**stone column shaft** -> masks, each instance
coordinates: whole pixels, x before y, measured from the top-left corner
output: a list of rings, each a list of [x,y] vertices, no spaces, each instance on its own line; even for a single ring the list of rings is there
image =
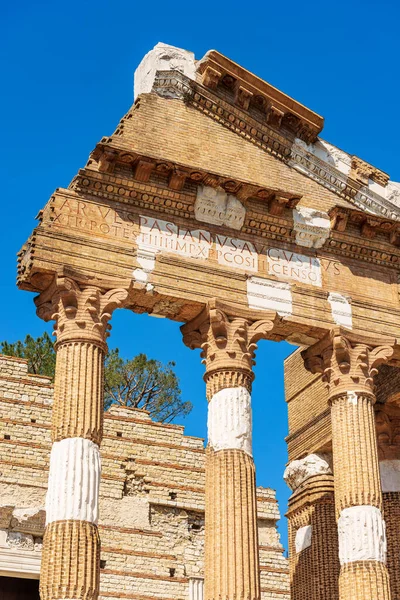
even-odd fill
[[[104,358],[107,347],[105,343],[109,327],[108,322],[112,312],[127,295],[123,289],[104,293],[95,287],[82,289],[74,282],[63,277],[37,299],[38,315],[47,320],[54,319],[57,341],[55,346],[57,354],[52,417],[52,445],[46,506],[46,525],[41,566],[40,591],[42,600],[90,600],[98,598],[100,567],[100,542],[97,525],[98,519],[99,489],[101,473],[100,446],[103,430]]]
[[[252,368],[256,342],[274,327],[274,315],[264,315],[266,320],[256,321],[252,315],[237,315],[227,306],[212,300],[197,318],[182,327],[185,343],[192,348],[201,348],[206,370],[205,378],[209,403],[208,418],[208,446],[206,452],[205,546],[205,600],[260,600],[260,587],[255,472],[252,454],[251,429],[251,385],[254,378]]]
[[[318,453],[290,462],[285,471],[284,478],[293,492],[290,498],[287,516],[289,532],[289,556],[291,591],[291,600],[338,600],[338,582],[340,567],[338,553],[338,536],[335,516],[334,493],[334,483],[331,467],[331,455]]]
[[[335,483],[335,502],[338,525],[340,571],[339,584],[339,600],[391,600],[389,581],[386,565],[386,541],[385,524],[382,512],[382,494],[380,481],[374,413],[374,400],[373,377],[377,371],[377,366],[392,356],[394,340],[371,340],[354,336],[350,332],[338,328],[334,330],[323,340],[303,353],[307,367],[314,372],[321,371],[328,385],[332,424],[332,440]]]
[[[206,453],[206,530],[205,549],[206,571],[205,586],[207,599],[260,598],[258,554],[258,538],[256,500],[255,471],[251,450],[251,419],[250,394],[245,387],[222,389],[213,396],[209,404],[208,437],[209,444]]]

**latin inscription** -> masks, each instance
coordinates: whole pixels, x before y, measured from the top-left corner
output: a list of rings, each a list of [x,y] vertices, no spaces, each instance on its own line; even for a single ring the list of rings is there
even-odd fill
[[[280,280],[294,280],[301,283],[320,287],[322,283],[321,271],[334,275],[340,275],[340,266],[338,262],[323,258],[319,259],[276,248],[272,248],[261,242],[252,242],[220,234],[216,234],[204,229],[192,229],[178,225],[170,221],[144,216],[139,217],[139,234],[137,234],[137,215],[123,207],[117,211],[110,207],[98,205],[94,203],[71,199],[67,199],[54,206],[54,216],[51,224],[56,227],[79,229],[91,234],[116,238],[137,243],[139,248],[155,255],[160,252],[172,253],[192,259],[208,261],[215,260],[221,265],[254,274],[271,275]]]
[[[289,279],[319,287],[322,287],[321,264],[318,258],[302,255],[289,251],[275,248],[271,248],[267,250],[268,264],[268,269],[269,273],[274,275],[279,279]]]
[[[163,251],[179,254],[190,258],[201,259],[208,259],[211,246],[213,242],[211,233],[204,230],[192,230],[178,226],[171,222],[164,221],[164,220],[140,216],[140,233],[137,240],[139,247],[153,248],[156,252]]]

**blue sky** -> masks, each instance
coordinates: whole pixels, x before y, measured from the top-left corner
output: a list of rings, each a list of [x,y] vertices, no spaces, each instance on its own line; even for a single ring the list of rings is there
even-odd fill
[[[47,327],[36,317],[32,294],[18,291],[15,285],[16,253],[35,225],[34,218],[56,187],[66,187],[101,137],[112,133],[133,100],[133,73],[144,54],[160,41],[192,50],[199,59],[208,49],[215,48],[325,117],[324,138],[345,150],[361,157],[389,173],[394,181],[400,181],[399,53],[398,30],[400,10],[398,1],[385,1],[287,2],[157,2],[142,2],[122,0],[40,1],[33,3],[25,1],[3,4],[0,37],[0,56],[2,67],[0,106],[2,141],[1,147],[3,252],[0,303],[2,319],[0,339],[17,340],[29,333],[39,335]],[[253,399],[254,425],[254,447],[258,484],[275,488],[284,514],[289,491],[281,478],[286,460],[287,411],[283,393],[283,359],[294,349],[290,345],[261,342],[258,354]],[[114,316],[110,346],[118,346],[126,357],[142,352],[164,361],[175,360],[184,397],[192,400],[195,409],[186,420],[187,434],[206,437],[206,405],[199,354],[184,347],[177,324],[121,311]],[[286,545],[286,522],[281,520],[282,541]]]

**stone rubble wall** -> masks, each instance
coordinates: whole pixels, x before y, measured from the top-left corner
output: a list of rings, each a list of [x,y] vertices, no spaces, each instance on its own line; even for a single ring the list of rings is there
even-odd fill
[[[146,411],[113,406],[105,415],[100,496],[101,574],[101,599],[130,598],[140,600],[185,600],[189,598],[189,579],[203,577],[204,552],[204,447],[202,439],[184,435],[184,427],[153,422]],[[28,374],[26,361],[0,355],[0,533],[0,575],[2,567],[2,555],[6,556],[11,547],[29,560],[40,553],[45,519],[44,508],[51,443],[50,436],[51,408],[53,388],[48,378]],[[288,562],[283,553],[276,527],[280,514],[274,491],[268,488],[258,488],[257,495],[262,600],[289,600],[289,581]],[[33,509],[24,512],[21,508]]]

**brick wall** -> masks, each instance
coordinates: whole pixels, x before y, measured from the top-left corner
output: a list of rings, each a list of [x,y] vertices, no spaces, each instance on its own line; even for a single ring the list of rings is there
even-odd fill
[[[189,579],[203,577],[204,551],[204,452],[202,439],[184,435],[183,426],[155,423],[146,412],[114,406],[106,413],[102,451],[102,477],[100,493],[100,519],[99,526],[102,543],[101,598],[163,599],[184,600],[189,597]],[[5,557],[10,547],[29,561],[40,556],[45,514],[44,507],[49,463],[51,404],[53,389],[48,379],[27,374],[26,361],[0,355],[0,575],[2,568],[2,553]],[[262,595],[263,600],[289,600],[289,581],[287,560],[284,556],[275,525],[280,516],[274,490],[260,487],[257,491]]]

